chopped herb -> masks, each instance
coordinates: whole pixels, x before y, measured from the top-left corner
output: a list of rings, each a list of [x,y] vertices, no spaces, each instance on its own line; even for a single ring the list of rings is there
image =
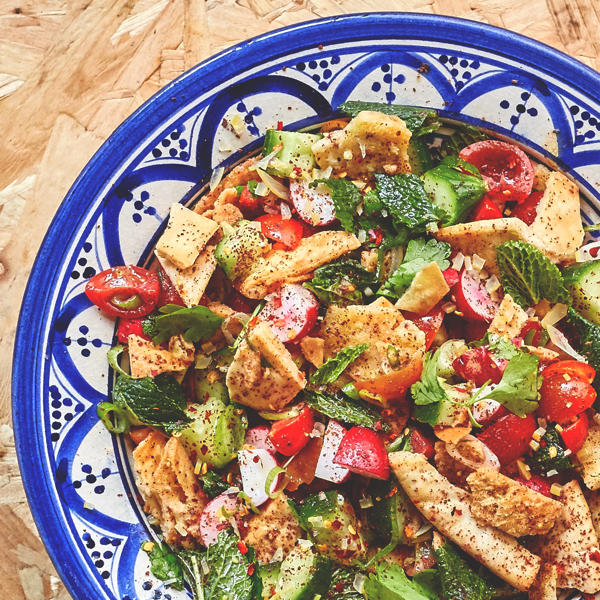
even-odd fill
[[[155,338],[158,334],[158,330],[156,326],[156,319],[159,315],[156,313],[151,313],[145,317],[141,320],[142,326],[142,330],[145,335],[150,338]]]
[[[460,151],[469,145],[478,141],[483,141],[489,139],[489,136],[482,132],[478,128],[468,125],[458,124],[452,123],[450,126],[455,129],[452,134],[443,136],[440,146],[432,145],[430,150],[434,158],[439,161],[448,156],[454,156],[458,155]]]
[[[162,544],[158,542],[144,542],[141,547],[149,555],[151,573],[158,579],[162,581],[170,581],[169,586],[177,590],[184,590],[184,579],[182,566],[176,553],[172,551],[166,544]]]
[[[319,184],[324,184],[329,188],[334,206],[336,216],[340,222],[343,229],[353,233],[356,229],[354,222],[354,216],[358,207],[362,201],[362,196],[355,184],[348,180],[344,179],[320,179],[312,182],[310,186],[315,187]]]
[[[198,342],[210,338],[217,330],[223,321],[222,317],[218,316],[205,306],[195,306],[188,308],[170,304],[159,308],[161,315],[156,317],[154,323],[157,332],[153,339],[154,344],[164,343],[172,337],[183,333],[185,341],[192,342]]]
[[[363,600],[364,596],[355,589],[354,584],[356,577],[362,572],[354,567],[337,567],[332,574],[330,588],[324,600]]]
[[[368,349],[369,344],[358,344],[360,345],[351,346],[343,349],[323,363],[313,374],[310,379],[311,383],[315,385],[324,385],[335,382],[339,378],[346,368]]]
[[[427,353],[424,358],[422,375],[420,380],[411,386],[411,392],[415,406],[415,411],[414,415],[417,420],[432,425],[436,425],[442,405],[450,401],[447,393],[442,386],[437,373],[437,366],[440,353],[439,349],[433,354]]]
[[[222,493],[232,486],[224,479],[222,475],[213,470],[209,470],[199,478],[202,489],[210,498],[214,498]]]
[[[432,594],[430,590],[424,588],[415,581],[408,578],[402,568],[397,564],[389,564],[385,562],[381,562],[365,581],[364,590],[366,596],[368,600],[438,600],[437,596]]]
[[[256,180],[251,180],[245,185],[241,185],[235,186],[236,191],[239,196],[247,186],[249,190],[253,195],[255,195],[255,191],[257,186],[259,182]]]
[[[540,474],[545,474],[549,471],[553,470],[560,471],[572,468],[573,466],[569,457],[565,455],[565,448],[563,447],[560,435],[553,424],[548,428],[540,441],[540,447],[529,457],[527,461],[533,472]]]

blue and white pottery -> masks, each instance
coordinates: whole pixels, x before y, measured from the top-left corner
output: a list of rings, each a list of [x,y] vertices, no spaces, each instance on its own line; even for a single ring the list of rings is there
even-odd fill
[[[266,130],[281,121],[292,130],[327,119],[341,102],[352,99],[415,105],[438,109],[442,115],[480,125],[518,141],[572,175],[585,196],[581,217],[588,223],[600,220],[600,75],[575,60],[535,41],[494,27],[447,17],[417,14],[383,13],[350,15],[303,23],[260,36],[208,59],[160,91],[114,132],[81,173],[57,212],[39,252],[27,288],[21,312],[14,355],[13,394],[14,427],[23,480],[36,523],[50,555],[71,594],[77,600],[185,598],[187,593],[169,591],[150,576],[148,558],[139,545],[153,534],[138,502],[124,440],[112,437],[96,417],[96,405],[108,397],[112,380],[105,354],[113,342],[115,322],[102,316],[83,294],[87,279],[112,265],[147,262],[173,202],[190,203],[206,185],[214,168],[235,164],[246,153],[258,147]]]

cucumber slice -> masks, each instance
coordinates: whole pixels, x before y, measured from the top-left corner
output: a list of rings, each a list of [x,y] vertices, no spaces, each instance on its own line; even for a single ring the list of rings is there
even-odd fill
[[[270,598],[275,594],[280,576],[281,567],[281,563],[277,562],[259,566],[258,573],[261,579],[263,592],[262,595],[263,598]]]
[[[313,546],[308,546],[306,540],[299,540],[291,551],[282,562],[277,587],[278,600],[310,600],[319,595],[324,596],[327,592],[331,578],[332,568],[332,561],[318,554]]]
[[[303,171],[309,171],[316,166],[312,150],[312,145],[317,141],[322,138],[322,134],[312,134],[299,132],[285,131],[279,131],[271,129],[266,132],[263,149],[263,156],[271,154],[276,146],[282,144],[282,148],[271,160],[267,169],[270,174],[282,177],[289,177],[296,166]]]
[[[563,270],[564,281],[571,295],[574,308],[584,317],[596,324],[600,326],[600,259],[583,262],[566,268]]]

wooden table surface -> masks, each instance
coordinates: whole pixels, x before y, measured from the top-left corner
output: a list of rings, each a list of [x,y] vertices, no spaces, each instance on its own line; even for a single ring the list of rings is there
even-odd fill
[[[595,68],[600,68],[600,2],[596,0],[528,0],[519,7],[505,0],[0,0],[0,299],[0,532],[0,587],[9,600],[65,599],[69,598],[41,544],[24,497],[17,466],[10,418],[10,378],[12,350],[18,311],[30,268],[49,221],[77,174],[113,129],[159,88],[207,56],[251,36],[300,21],[346,13],[382,10],[400,10],[460,16],[500,26],[531,36],[568,53]]]

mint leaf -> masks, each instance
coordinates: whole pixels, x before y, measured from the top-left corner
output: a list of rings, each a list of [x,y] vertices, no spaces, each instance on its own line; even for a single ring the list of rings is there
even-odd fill
[[[315,294],[323,304],[328,305],[334,304],[344,306],[350,304],[363,304],[363,291],[369,286],[373,286],[377,283],[375,274],[363,268],[358,260],[347,259],[336,262],[330,263],[316,269],[311,280],[302,284]]]
[[[362,196],[355,184],[347,179],[322,179],[316,180],[311,183],[311,187],[315,187],[319,184],[325,184],[330,190],[336,216],[344,230],[351,232],[355,230],[354,219],[354,215],[358,207],[362,201]]]
[[[553,469],[559,471],[569,469],[573,466],[569,457],[565,455],[565,450],[560,435],[556,430],[554,424],[547,429],[540,442],[540,446],[527,460],[527,462],[535,473],[544,474]],[[550,454],[550,448],[554,449],[553,455]]]
[[[304,394],[305,402],[315,410],[320,413],[332,419],[348,424],[366,427],[386,431],[388,428],[387,424],[382,423],[381,416],[379,412],[365,402],[357,400],[353,400],[341,394],[332,395],[324,392],[313,390],[306,390]]]
[[[224,319],[217,315],[204,306],[195,306],[188,308],[170,304],[159,308],[160,315],[155,318],[154,323],[157,332],[153,339],[154,344],[160,344],[166,342],[173,336],[183,333],[185,341],[192,342],[198,342],[209,338],[217,331]]]
[[[570,295],[564,284],[562,276],[557,266],[553,263],[539,250],[531,244],[521,241],[508,241],[496,247],[497,262],[500,273],[500,280],[505,292],[511,295],[516,302],[524,308],[534,306],[543,298],[551,302],[570,303]]]
[[[441,547],[434,550],[437,563],[443,597],[448,600],[488,600],[494,596],[495,588],[472,569],[470,565],[455,546],[446,541]]]
[[[505,369],[500,382],[496,387],[483,395],[478,399],[493,399],[502,404],[511,412],[521,417],[536,410],[539,398],[539,389],[542,381],[538,374],[539,359],[536,355],[521,352],[510,359]]]
[[[158,335],[158,331],[156,325],[156,319],[159,315],[153,313],[141,319],[142,325],[142,330],[145,335],[150,338],[153,338]]]
[[[475,142],[489,139],[489,137],[476,127],[468,125],[454,124],[451,126],[454,130],[451,134],[443,137],[439,148],[433,147],[431,151],[436,161],[440,161],[447,156],[457,156],[462,149]]]
[[[426,589],[413,580],[408,579],[403,569],[397,564],[390,564],[383,562],[377,566],[375,573],[371,573],[365,582],[364,588],[364,592],[368,600],[438,600],[438,597],[429,590]]]
[[[369,344],[360,344],[345,348],[337,353],[335,356],[330,358],[314,372],[310,379],[311,383],[317,385],[323,385],[335,382],[346,368],[360,356],[364,352],[368,349]]]
[[[391,217],[395,226],[407,225],[412,231],[424,231],[428,224],[435,223],[441,219],[438,209],[432,204],[420,178],[410,173],[397,174],[399,175],[390,176],[383,174],[375,174],[376,189],[382,208],[386,209]]]
[[[143,547],[150,542],[144,542],[141,547],[149,555],[151,573],[158,579],[162,581],[170,581],[170,587],[179,590],[184,590],[184,580],[182,567],[176,553],[172,552],[168,546],[155,542],[151,550],[148,550]]]
[[[600,371],[600,327],[581,316],[576,310],[571,307],[568,310],[567,316],[569,324],[574,328],[578,338],[578,349],[581,354],[588,359],[589,364],[593,366],[598,371]]]
[[[199,478],[202,489],[210,498],[214,498],[230,488],[231,486],[220,474],[213,470],[209,470]]]
[[[434,239],[417,238],[408,242],[406,252],[402,263],[389,277],[382,288],[378,292],[379,295],[384,295],[393,298],[399,298],[406,290],[410,285],[416,274],[432,262],[436,262],[442,271],[448,268],[450,265],[448,258],[450,256],[451,248],[449,244],[445,242],[441,242]]]
[[[429,352],[424,356],[423,369],[420,380],[411,386],[411,392],[415,407],[414,415],[417,420],[432,425],[436,425],[442,403],[449,402],[448,395],[440,383],[437,372],[437,365],[440,353],[439,348],[433,355]]]

